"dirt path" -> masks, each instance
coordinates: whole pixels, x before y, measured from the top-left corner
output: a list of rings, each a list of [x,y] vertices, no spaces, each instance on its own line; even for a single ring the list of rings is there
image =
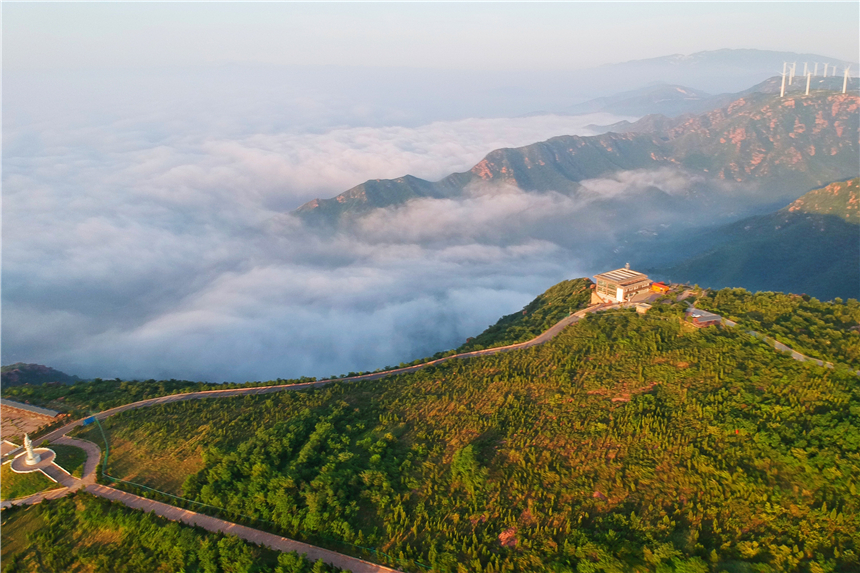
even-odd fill
[[[26,497],[9,500],[0,501],[0,507],[7,508],[20,505],[33,505],[39,503],[44,500],[48,500],[55,499],[66,496],[71,492],[67,487],[60,487],[60,488],[39,492]]]
[[[236,536],[251,543],[268,547],[283,552],[295,551],[300,554],[304,554],[312,561],[322,560],[327,563],[357,573],[376,573],[393,572],[397,570],[283,537],[156,501],[148,499],[102,485],[94,485],[86,486],[86,491],[100,497],[121,503],[129,507],[147,512],[151,512],[168,519],[203,528],[212,532],[219,532]]]

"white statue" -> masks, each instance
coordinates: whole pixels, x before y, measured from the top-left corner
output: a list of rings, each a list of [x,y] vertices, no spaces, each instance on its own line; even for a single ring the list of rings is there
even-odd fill
[[[27,454],[25,461],[25,464],[30,466],[38,464],[41,460],[40,454],[35,453],[29,436],[25,432],[24,444]]]

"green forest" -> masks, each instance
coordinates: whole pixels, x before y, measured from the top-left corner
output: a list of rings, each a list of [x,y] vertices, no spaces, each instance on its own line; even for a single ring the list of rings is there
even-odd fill
[[[843,300],[838,298],[831,302],[822,302],[810,296],[769,292],[752,293],[743,289],[723,289],[718,291],[708,292],[697,300],[697,307],[716,312],[748,328],[771,336],[802,354],[838,364],[846,365],[860,370],[860,302],[854,299]]]
[[[195,382],[171,379],[166,380],[125,381],[120,379],[108,380],[97,378],[91,381],[82,381],[67,385],[40,385],[3,388],[3,397],[23,402],[52,408],[68,413],[77,418],[136,401],[168,395],[218,389],[306,382],[313,379],[305,378],[293,380],[278,379],[265,382],[248,382],[243,384]]]
[[[592,314],[543,346],[496,355],[449,362],[413,373],[374,381],[333,385],[309,391],[175,403],[126,412],[104,421],[108,437],[151,449],[184,447],[200,456],[201,469],[186,476],[183,496],[214,507],[202,510],[351,554],[364,555],[358,547],[373,548],[390,556],[388,563],[409,571],[623,571],[696,572],[857,571],[860,546],[860,388],[856,374],[794,361],[739,329],[693,328],[682,321],[685,304],[657,305],[644,317],[628,310]],[[121,474],[122,459],[112,458],[107,472]]]
[[[183,572],[190,573],[325,573],[342,571],[320,562],[314,563],[295,553],[282,553],[247,543],[235,537],[211,533],[128,508],[84,493],[28,507],[20,507],[2,511],[2,572],[65,573],[97,571],[109,571],[119,573]]]

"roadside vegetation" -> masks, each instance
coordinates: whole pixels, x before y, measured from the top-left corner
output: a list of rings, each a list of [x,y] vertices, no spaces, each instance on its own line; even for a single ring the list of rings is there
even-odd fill
[[[356,546],[377,548],[404,570],[467,571],[674,571],[699,572],[854,571],[860,568],[860,386],[856,375],[792,360],[738,329],[694,328],[681,322],[684,304],[656,305],[645,317],[628,310],[593,314],[541,347],[460,361],[375,381],[333,385],[313,391],[182,402],[126,412],[106,420],[108,434],[151,450],[193,446],[199,449],[202,468],[185,476],[183,496],[217,508],[206,510],[264,529],[362,556]]]
[[[553,286],[526,306],[523,310],[503,317],[495,324],[473,339],[468,341],[456,350],[458,352],[466,352],[513,344],[527,341],[539,335],[570,314],[589,305],[592,281],[586,278],[581,278],[562,282]]]
[[[87,458],[86,452],[82,449],[74,446],[54,444],[47,446],[56,453],[56,457],[54,462],[73,476],[80,479],[83,475],[84,466]]]
[[[280,379],[263,382],[248,382],[243,384],[227,383],[222,384],[176,380],[168,380],[124,381],[120,379],[108,380],[97,378],[91,381],[82,381],[67,385],[44,385],[3,388],[3,397],[69,413],[77,418],[132,402],[168,395],[208,390],[284,384],[306,382],[314,379],[308,378],[289,380]]]
[[[146,573],[157,571],[216,573],[322,573],[342,571],[319,562],[315,564],[294,553],[282,553],[245,542],[235,537],[212,533],[173,522],[83,493],[32,506],[3,510],[2,573],[58,571],[69,572],[109,571],[119,573]]]
[[[752,293],[743,289],[724,289],[709,293],[697,300],[697,307],[719,313],[744,327],[770,336],[797,351],[808,356],[860,369],[860,302],[854,299],[843,300],[838,298],[830,302],[822,302],[810,296],[767,292]]]
[[[42,491],[62,487],[52,481],[40,472],[31,472],[20,474],[12,471],[9,463],[3,463],[0,472],[0,499],[5,500],[15,499],[28,496]]]

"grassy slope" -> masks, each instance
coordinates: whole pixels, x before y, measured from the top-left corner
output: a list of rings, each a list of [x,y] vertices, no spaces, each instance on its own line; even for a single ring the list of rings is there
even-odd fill
[[[117,423],[117,418],[109,418],[102,423],[110,447],[107,472],[112,477],[136,483],[176,495],[181,494],[183,482],[189,474],[195,473],[203,467],[202,450],[194,444],[196,434],[204,433],[212,429],[203,424],[188,434],[187,440],[172,442],[168,444],[158,438],[164,433],[162,428],[155,428],[145,423],[139,426]],[[93,425],[79,431],[76,435],[96,443],[104,450],[104,440],[97,426]]]
[[[107,571],[130,573],[185,571],[189,572],[244,572],[311,573],[312,564],[294,554],[283,554],[247,543],[236,538],[210,533],[126,508],[82,493],[70,498],[64,498],[30,507],[4,510],[2,526],[3,536],[2,551],[3,573],[61,571],[68,573]],[[322,573],[334,570],[321,564],[312,570]]]
[[[82,478],[84,466],[87,458],[86,452],[80,448],[72,446],[52,444],[49,447],[55,452],[56,456],[55,463],[75,477]]]
[[[470,341],[458,348],[458,353],[512,344],[529,340],[537,336],[568,315],[588,305],[591,293],[590,289],[591,281],[585,277],[561,282],[549,289],[530,303],[521,311],[502,317],[498,322]]]
[[[42,491],[61,487],[39,472],[32,472],[23,474],[19,474],[12,471],[9,463],[2,464],[2,469],[0,469],[0,499],[5,500],[23,497]]]
[[[590,317],[545,346],[460,362],[379,381],[329,387],[320,391],[173,404],[121,414],[115,423],[131,428],[159,428],[158,448],[180,443],[191,433],[204,449],[205,467],[185,484],[188,496],[278,524],[279,531],[311,540],[327,537],[375,547],[453,571],[459,562],[476,571],[622,570],[627,571],[807,571],[822,567],[845,572],[860,565],[860,506],[855,492],[860,478],[860,392],[855,375],[794,362],[737,330],[689,329],[679,323],[680,304],[671,310],[658,306],[644,318],[626,311]]]

